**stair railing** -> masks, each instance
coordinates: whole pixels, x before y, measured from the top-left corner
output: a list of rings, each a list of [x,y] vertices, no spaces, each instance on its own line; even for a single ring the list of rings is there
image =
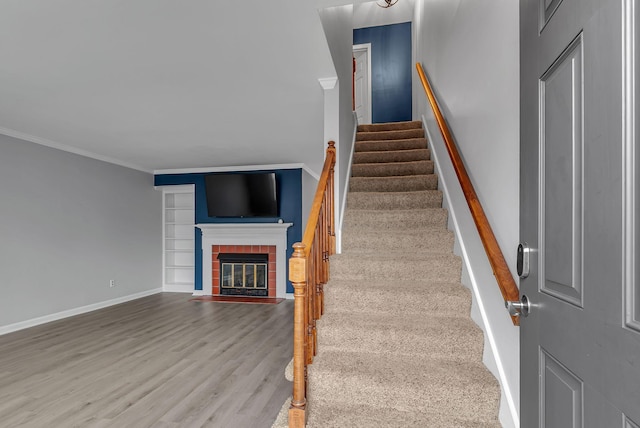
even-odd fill
[[[322,316],[324,309],[324,286],[329,278],[329,257],[335,253],[334,204],[334,169],[336,157],[335,143],[330,140],[326,153],[326,158],[305,229],[302,242],[298,242],[293,245],[294,252],[289,260],[289,278],[294,288],[294,339],[293,362],[293,393],[288,418],[290,428],[302,428],[306,426],[306,406],[307,366],[312,363],[317,351],[316,321]]]
[[[416,68],[429,102],[432,109],[463,192],[487,255],[495,277],[506,305],[520,302],[519,291],[495,236],[469,177],[452,135],[450,129],[443,116],[429,82],[420,63],[416,63]],[[513,325],[519,325],[519,316],[511,315]]]

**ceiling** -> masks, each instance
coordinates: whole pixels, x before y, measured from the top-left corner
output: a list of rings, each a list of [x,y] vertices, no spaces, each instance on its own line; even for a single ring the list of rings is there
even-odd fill
[[[335,72],[315,5],[305,0],[274,0],[267,2],[192,0],[185,1],[165,0],[0,0],[0,133],[67,150],[146,171],[223,166],[304,163],[312,169],[320,169],[323,150],[323,93],[317,78],[335,77]]]

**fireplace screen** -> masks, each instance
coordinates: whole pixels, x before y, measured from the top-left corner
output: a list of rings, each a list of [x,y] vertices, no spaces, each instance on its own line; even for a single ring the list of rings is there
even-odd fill
[[[220,254],[218,257],[220,265],[220,294],[232,295],[267,296],[268,294],[267,280],[268,276],[268,254]]]

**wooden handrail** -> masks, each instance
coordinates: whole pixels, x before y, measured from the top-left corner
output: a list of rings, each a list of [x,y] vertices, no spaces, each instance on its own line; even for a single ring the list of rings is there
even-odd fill
[[[506,261],[468,175],[466,168],[457,148],[448,125],[445,120],[421,64],[416,64],[417,71],[434,114],[451,160],[482,242],[502,295],[505,302],[516,302],[520,300],[518,288],[509,269]],[[519,317],[511,316],[514,325],[519,325]]]
[[[325,161],[303,236],[302,242],[298,242],[293,245],[294,252],[289,260],[289,278],[294,288],[294,334],[293,367],[293,393],[288,418],[290,428],[302,428],[306,426],[306,400],[307,366],[312,363],[317,351],[316,321],[322,316],[324,309],[324,286],[329,280],[329,257],[335,253],[334,206],[334,169],[336,157],[335,142],[329,141]]]

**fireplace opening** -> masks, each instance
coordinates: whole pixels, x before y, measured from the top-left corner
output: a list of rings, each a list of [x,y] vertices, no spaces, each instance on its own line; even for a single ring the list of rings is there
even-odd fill
[[[268,278],[269,254],[226,253],[218,254],[220,278],[220,295],[267,296],[268,296]]]

